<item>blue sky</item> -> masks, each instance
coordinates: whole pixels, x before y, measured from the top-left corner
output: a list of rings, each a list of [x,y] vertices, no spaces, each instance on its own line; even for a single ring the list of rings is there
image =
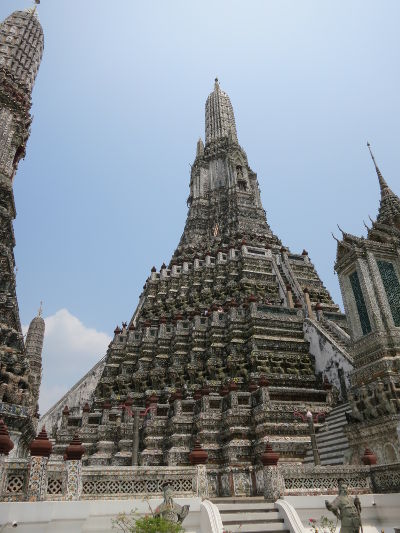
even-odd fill
[[[335,301],[341,302],[337,279],[333,272],[335,244],[330,231],[338,232],[336,224],[357,235],[365,233],[363,221],[376,216],[379,200],[378,185],[365,143],[370,140],[383,174],[396,193],[400,193],[399,108],[400,3],[396,1],[205,0],[198,2],[187,0],[56,0],[42,0],[38,10],[45,34],[45,53],[33,95],[34,120],[26,158],[21,164],[15,181],[17,216],[15,224],[18,295],[22,322],[27,325],[43,299],[45,317],[70,316],[88,330],[98,332],[104,341],[86,355],[71,359],[68,377],[59,369],[68,364],[69,352],[53,339],[51,354],[45,346],[44,379],[47,386],[67,387],[98,359],[116,324],[131,317],[150,267],[168,261],[179,240],[185,222],[190,170],[198,137],[204,135],[204,104],[216,74],[231,98],[235,112],[240,143],[247,152],[250,165],[258,175],[263,202],[271,228],[294,253],[306,249]],[[31,5],[27,0],[0,0],[0,19],[5,18],[11,11]]]

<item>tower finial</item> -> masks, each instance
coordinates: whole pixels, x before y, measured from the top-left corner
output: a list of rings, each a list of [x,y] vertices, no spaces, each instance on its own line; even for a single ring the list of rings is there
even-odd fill
[[[371,148],[371,146],[369,142],[367,142],[367,146],[369,150],[372,160],[374,164],[375,168],[379,181],[381,192],[382,194],[385,190],[389,189],[388,185],[383,177],[379,168],[377,164]]]
[[[42,316],[43,306],[43,301],[40,301],[40,306],[38,310],[38,317],[41,317]]]
[[[215,79],[214,89],[219,89],[219,80],[217,76]]]

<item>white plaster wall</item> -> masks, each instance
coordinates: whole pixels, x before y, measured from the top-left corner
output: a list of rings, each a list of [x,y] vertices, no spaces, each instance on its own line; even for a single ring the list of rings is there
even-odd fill
[[[359,496],[362,508],[361,517],[364,533],[374,533],[383,531],[386,533],[394,533],[394,528],[400,528],[400,494],[391,494],[363,495]],[[334,515],[327,510],[325,506],[324,500],[333,501],[335,497],[331,495],[327,496],[287,496],[283,499],[294,507],[304,527],[310,531],[309,526],[309,519],[312,518],[319,520],[322,516],[326,516],[336,522]],[[339,531],[339,526],[336,530]]]
[[[12,502],[0,503],[0,530],[5,533],[15,532],[20,533],[115,533],[119,530],[112,528],[112,520],[117,514],[123,512],[128,513],[135,508],[139,514],[149,514],[149,504],[153,510],[161,503],[162,499],[157,499],[141,500],[137,499],[127,500],[95,500],[71,502],[28,502],[18,503]],[[180,505],[190,505],[190,512],[182,524],[188,533],[201,533],[200,524],[200,498],[176,498],[175,501]],[[14,520],[18,523],[17,529],[7,525],[3,530],[1,527],[8,522],[12,523]]]
[[[322,334],[310,320],[305,320],[304,327],[305,338],[310,344],[309,350],[311,354],[315,359],[315,370],[316,374],[322,373],[327,376],[330,382],[337,388],[340,394],[340,382],[338,376],[338,368],[343,368],[347,386],[350,386],[349,376],[353,369],[352,364],[337,347],[330,342],[327,337]]]
[[[55,425],[59,426],[61,422],[63,408],[68,405],[72,413],[73,411],[71,408],[78,406],[82,407],[86,402],[90,400],[92,394],[95,389],[104,369],[105,363],[105,356],[79,381],[48,411],[43,415],[39,421],[39,427],[45,426],[48,433],[50,436],[52,434],[52,430]]]

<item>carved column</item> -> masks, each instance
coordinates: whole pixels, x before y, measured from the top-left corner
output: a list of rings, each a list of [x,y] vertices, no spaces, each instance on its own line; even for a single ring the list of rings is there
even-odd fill
[[[303,291],[306,304],[306,305],[308,316],[311,319],[315,318],[314,317],[314,313],[312,307],[310,298],[309,291],[306,287]]]
[[[286,286],[287,296],[287,304],[290,309],[294,308],[294,304],[293,300],[292,289],[290,285],[288,285]]]
[[[189,459],[192,465],[196,465],[196,472],[195,485],[194,489],[197,495],[202,498],[208,498],[209,494],[207,471],[205,464],[208,459],[208,453],[202,447],[198,439],[195,443],[193,448],[189,455]]]
[[[140,417],[139,419],[140,414],[139,410],[135,409],[133,417],[134,418],[133,423],[133,437],[132,460],[132,465],[137,467],[138,463],[139,440],[139,433]]]
[[[7,426],[1,418],[0,421],[0,498],[4,492],[7,481],[7,470],[5,462],[8,455],[10,451],[14,448],[14,444],[10,438]]]
[[[35,438],[30,447],[31,457],[29,473],[28,490],[28,501],[42,501],[46,499],[47,492],[48,476],[47,468],[49,459],[52,449],[52,445],[47,436],[44,426],[39,434],[39,435]]]
[[[264,486],[264,498],[267,500],[275,501],[284,495],[285,489],[284,480],[278,465],[279,454],[273,451],[271,446],[268,442],[264,452],[261,456],[261,460],[264,466],[263,470]]]
[[[61,429],[67,429],[68,425],[68,421],[69,415],[70,414],[68,406],[66,405],[63,410],[62,413]]]
[[[75,500],[80,500],[82,492],[82,457],[85,452],[85,450],[80,439],[77,434],[76,434],[68,447],[67,446],[65,457],[66,479],[66,488],[67,490],[66,499],[70,501]]]

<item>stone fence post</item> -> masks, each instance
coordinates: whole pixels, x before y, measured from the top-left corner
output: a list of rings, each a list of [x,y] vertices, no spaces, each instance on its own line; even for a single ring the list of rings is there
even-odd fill
[[[275,501],[285,494],[285,486],[284,479],[278,466],[279,454],[273,451],[271,445],[267,442],[265,450],[261,456],[261,460],[264,466],[263,468],[264,488],[264,498],[267,500]]]
[[[7,468],[5,462],[6,458],[11,450],[14,448],[14,444],[10,438],[7,426],[1,418],[0,421],[0,497],[5,492],[7,483]]]
[[[66,499],[70,501],[75,500],[80,500],[82,492],[82,456],[86,452],[78,435],[76,434],[66,450],[65,457],[66,479]]]
[[[196,466],[196,476],[194,482],[194,489],[196,494],[203,499],[208,498],[209,494],[207,471],[205,462],[206,463],[208,459],[208,455],[207,451],[203,449],[198,439],[195,443],[193,448],[189,455],[189,459],[191,463]]]
[[[45,500],[47,495],[48,475],[48,471],[47,469],[49,457],[52,451],[52,445],[47,436],[44,426],[41,431],[31,444],[30,449],[31,456],[29,472],[28,491],[28,501],[41,501]]]

